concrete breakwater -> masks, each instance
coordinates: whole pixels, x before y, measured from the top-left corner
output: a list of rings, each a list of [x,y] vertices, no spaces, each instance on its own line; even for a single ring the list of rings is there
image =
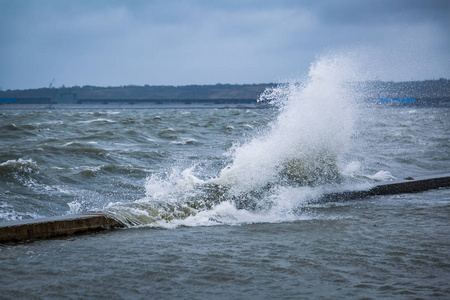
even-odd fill
[[[0,243],[9,242],[17,242],[31,240],[48,239],[48,238],[68,236],[80,234],[85,234],[123,227],[123,225],[102,213],[90,212],[85,212],[85,213],[45,218],[5,222],[0,224]]]
[[[354,190],[337,193],[332,193],[324,195],[320,200],[320,202],[331,202],[346,201],[371,196],[410,193],[416,193],[426,191],[432,189],[444,188],[450,186],[450,173],[431,176],[425,176],[413,178],[413,177],[381,183],[369,189],[363,190]]]
[[[85,234],[124,227],[123,224],[101,212],[85,212],[85,213],[55,217],[17,221],[12,221],[0,223],[0,243],[11,243],[68,236],[80,234]],[[329,202],[347,201],[371,196],[421,192],[432,189],[450,187],[450,173],[438,175],[413,178],[408,178],[379,184],[367,190],[347,191],[328,194],[321,198],[320,201]]]

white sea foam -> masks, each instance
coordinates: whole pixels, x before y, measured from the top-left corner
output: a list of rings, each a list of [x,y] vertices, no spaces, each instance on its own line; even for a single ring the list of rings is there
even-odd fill
[[[67,213],[68,214],[76,214],[80,212],[81,212],[82,203],[78,201],[74,200],[74,201],[68,203],[69,209]]]
[[[97,123],[113,123],[117,122],[109,119],[102,118],[98,118],[98,119],[83,121],[79,121],[80,124],[84,124]]]
[[[233,152],[233,162],[222,171],[219,177],[211,180],[212,183],[229,186],[237,193],[258,188],[275,181],[286,175],[298,181],[304,180],[308,182],[333,175],[336,170],[340,157],[349,144],[352,133],[353,119],[353,101],[355,96],[346,83],[354,79],[355,74],[346,58],[337,56],[320,60],[312,65],[307,79],[305,83],[291,82],[266,91],[261,98],[271,101],[282,107],[278,118],[271,125],[269,132],[261,135],[246,144],[236,147]]]
[[[372,175],[365,175],[365,177],[378,181],[384,181],[393,180],[397,179],[388,171],[385,171],[381,170],[383,171],[378,171],[378,172]]]
[[[24,159],[20,158],[16,160],[9,160],[0,164],[0,170],[3,172],[9,172],[17,174],[21,173],[25,173],[28,174],[34,172],[38,172],[38,167],[36,163],[31,159]]]
[[[209,226],[223,224],[233,225],[247,223],[292,221],[315,217],[302,212],[302,207],[326,193],[340,191],[349,187],[341,182],[342,177],[353,177],[361,171],[361,165],[358,161],[344,162],[343,157],[350,145],[353,132],[355,103],[359,95],[349,83],[358,79],[357,65],[352,57],[337,55],[321,58],[311,66],[308,76],[303,82],[293,81],[265,91],[261,96],[261,100],[268,101],[280,108],[279,116],[268,126],[268,130],[257,135],[247,143],[233,146],[227,154],[231,156],[231,163],[220,171],[218,175],[201,180],[195,174],[194,167],[187,169],[174,168],[165,174],[153,174],[148,178],[145,187],[147,196],[132,203],[115,203],[108,206],[107,211],[114,217],[128,225],[171,228],[179,226]],[[373,177],[379,179],[382,175]]]
[[[42,216],[33,212],[19,212],[15,210],[13,206],[5,202],[0,202],[0,220],[3,221],[13,221],[25,219],[33,219],[42,217]]]

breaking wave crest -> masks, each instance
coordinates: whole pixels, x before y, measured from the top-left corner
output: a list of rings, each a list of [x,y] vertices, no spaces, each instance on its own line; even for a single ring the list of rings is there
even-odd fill
[[[38,172],[38,168],[35,162],[30,159],[26,160],[21,158],[17,160],[9,160],[0,164],[0,176],[14,175],[15,176],[26,174],[29,174],[34,172]]]
[[[277,118],[271,122],[265,131],[257,134],[249,142],[239,145],[235,145],[230,149],[231,163],[217,173],[201,179],[195,173],[193,168],[182,170],[175,168],[166,174],[155,174],[149,177],[146,184],[146,197],[131,203],[114,203],[109,205],[106,210],[111,216],[130,226],[145,226],[170,228],[182,225],[187,226],[289,221],[304,218],[305,214],[299,214],[302,205],[320,197],[325,192],[341,189],[349,173],[342,159],[350,144],[353,131],[355,110],[358,94],[348,83],[357,79],[355,61],[348,57],[340,55],[322,57],[312,65],[306,79],[300,82],[292,81],[267,90],[261,95],[260,100],[268,102],[280,109]]]

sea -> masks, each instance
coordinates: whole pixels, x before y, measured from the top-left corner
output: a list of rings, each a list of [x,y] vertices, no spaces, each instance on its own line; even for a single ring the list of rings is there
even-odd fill
[[[0,299],[450,299],[450,189],[444,188],[419,193],[368,197],[349,201],[322,202],[324,194],[371,188],[377,184],[403,178],[444,174],[450,171],[450,110],[448,106],[428,107],[376,104],[365,91],[350,83],[359,78],[357,73],[336,57],[316,61],[306,76],[266,90],[259,99],[268,104],[266,109],[177,108],[121,109],[111,107],[75,109],[0,109],[0,222],[74,214],[87,211],[102,212],[123,223],[126,228],[82,236],[0,245]]]

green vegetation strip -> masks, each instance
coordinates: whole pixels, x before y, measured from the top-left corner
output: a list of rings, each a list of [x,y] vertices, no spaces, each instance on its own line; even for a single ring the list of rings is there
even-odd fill
[[[83,234],[124,227],[125,226],[112,218],[100,212],[86,212],[86,213],[47,218],[16,221],[12,221],[0,223],[0,243],[15,243],[19,242],[52,238]],[[322,202],[332,202],[351,200],[371,196],[420,192],[432,189],[450,187],[450,173],[439,175],[416,178],[409,178],[380,184],[368,190],[351,191],[329,194],[320,199]]]

